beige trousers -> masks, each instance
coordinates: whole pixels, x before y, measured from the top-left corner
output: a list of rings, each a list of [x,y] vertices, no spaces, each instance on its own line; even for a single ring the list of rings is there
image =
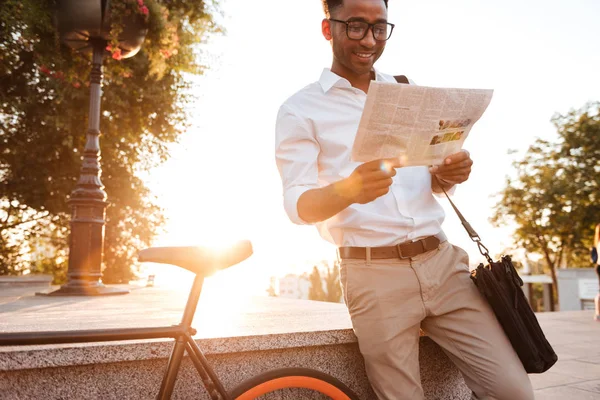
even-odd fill
[[[364,360],[369,381],[380,400],[423,399],[418,358],[420,328],[440,346],[461,371],[468,386],[479,399],[518,400],[534,399],[531,383],[523,367],[487,302],[480,294],[470,278],[467,252],[445,241],[438,249],[407,260],[342,260],[340,274],[344,296]]]

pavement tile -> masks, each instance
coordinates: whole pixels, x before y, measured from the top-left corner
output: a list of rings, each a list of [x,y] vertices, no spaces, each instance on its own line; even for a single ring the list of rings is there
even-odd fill
[[[555,348],[555,352],[557,353],[558,357],[558,362],[560,362],[570,360],[582,360],[582,359],[586,354],[581,354],[585,352],[581,352],[577,353],[564,351]]]
[[[586,346],[579,347],[563,346],[555,348],[555,350],[558,356],[560,361],[565,360],[576,358],[578,359],[589,358],[594,358],[600,356],[600,349],[598,345],[593,345],[588,343]]]
[[[586,390],[592,392],[600,394],[600,379],[597,380],[582,382],[575,384],[569,386],[571,386]]]
[[[547,388],[551,387],[562,386],[581,382],[585,382],[585,380],[581,378],[572,376],[555,373],[550,371],[540,374],[533,374],[529,375],[532,386],[534,390]]]
[[[550,371],[555,374],[565,375],[577,378],[584,380],[592,380],[600,378],[600,365],[598,364],[589,363],[576,360],[566,360],[558,362],[552,367]]]
[[[572,400],[600,400],[600,393],[596,393],[570,386],[564,386],[560,387],[548,388],[539,390],[535,390],[535,400],[563,400],[567,399]]]
[[[587,362],[596,364],[600,364],[600,353],[599,353],[595,355],[590,355],[589,353],[585,355],[587,356],[582,357],[578,357],[579,361]]]
[[[571,339],[572,343],[568,343],[557,346],[562,349],[573,350],[586,350],[591,353],[596,353],[600,354],[600,346],[598,346],[598,336],[600,336],[600,330],[596,331],[598,332],[594,332],[595,337],[586,340],[582,335],[573,336]],[[573,342],[573,337],[577,338],[577,342]]]

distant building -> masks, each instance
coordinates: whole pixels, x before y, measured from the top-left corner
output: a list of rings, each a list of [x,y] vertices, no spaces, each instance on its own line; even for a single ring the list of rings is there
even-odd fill
[[[283,277],[279,279],[278,286],[279,292],[278,294],[280,297],[296,299],[308,299],[310,284],[309,278],[306,274],[300,275],[288,274]]]
[[[277,296],[287,298],[308,300],[310,288],[311,286],[310,279],[307,273],[301,274],[303,275],[288,274],[283,277],[279,278],[272,277],[271,286],[272,288],[276,288],[277,292]],[[326,279],[322,277],[321,282],[323,290],[326,291],[327,286]],[[343,302],[342,297],[339,302]]]

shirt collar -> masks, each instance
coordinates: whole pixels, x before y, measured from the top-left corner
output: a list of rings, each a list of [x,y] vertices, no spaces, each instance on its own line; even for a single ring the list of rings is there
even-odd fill
[[[324,92],[326,93],[333,87],[352,87],[349,81],[332,72],[329,68],[324,68],[320,77],[319,82]],[[374,68],[376,82],[377,81],[383,81],[385,80],[381,74]]]

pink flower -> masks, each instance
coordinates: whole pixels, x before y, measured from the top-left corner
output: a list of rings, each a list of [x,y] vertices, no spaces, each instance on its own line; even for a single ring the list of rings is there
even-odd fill
[[[147,15],[149,14],[149,11],[147,7],[146,6],[142,6],[140,9],[140,12],[141,10],[142,14]]]
[[[112,58],[116,60],[121,60],[122,58],[121,49],[116,49],[112,54]]]
[[[72,86],[75,88],[80,88],[81,84],[79,82],[75,82],[71,84],[73,85]]]
[[[144,4],[143,0],[138,0],[137,2],[139,6],[140,7],[144,6]]]
[[[108,51],[112,51],[112,48],[110,44],[106,46],[106,50]]]

